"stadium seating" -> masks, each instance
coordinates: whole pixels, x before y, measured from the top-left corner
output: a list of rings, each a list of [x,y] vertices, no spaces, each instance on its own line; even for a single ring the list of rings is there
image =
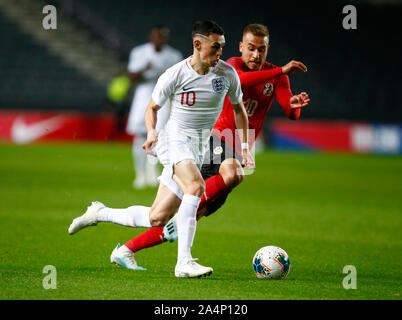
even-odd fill
[[[224,50],[224,57],[238,55],[237,46],[243,26],[251,22],[262,22],[269,26],[271,34],[271,47],[268,60],[277,65],[281,65],[292,59],[304,61],[309,68],[308,74],[295,74],[290,81],[294,92],[307,91],[311,96],[313,103],[304,111],[304,117],[311,118],[345,119],[375,121],[402,121],[402,111],[396,108],[396,76],[392,77],[384,68],[390,52],[385,43],[391,37],[389,32],[381,34],[387,27],[394,30],[397,19],[401,12],[401,7],[368,6],[361,3],[358,7],[358,29],[347,31],[342,28],[342,9],[344,4],[337,1],[323,3],[290,1],[267,4],[259,10],[243,10],[229,1],[203,1],[203,5],[197,6],[188,2],[154,0],[151,7],[147,2],[135,2],[127,0],[112,1],[102,0],[97,1],[85,0],[78,2],[87,6],[132,41],[131,46],[147,41],[148,29],[155,24],[164,24],[171,28],[171,44],[177,47],[186,55],[192,54],[189,44],[189,32],[182,31],[191,29],[192,22],[199,19],[213,19],[222,25],[226,31],[227,45]],[[276,102],[271,111],[271,116],[284,116]],[[383,77],[388,81],[377,81]],[[380,47],[376,43],[383,43]]]
[[[89,29],[100,39],[105,36],[104,28],[100,33],[98,26],[101,21],[123,37],[125,44],[120,46],[121,54],[127,61],[129,50],[134,46],[147,41],[148,30],[155,24],[163,24],[171,29],[171,45],[182,51],[185,56],[191,54],[190,37],[191,26],[195,20],[212,19],[221,24],[226,31],[227,45],[224,50],[224,58],[239,54],[237,48],[243,26],[252,22],[260,22],[269,25],[271,36],[271,45],[268,60],[277,65],[283,65],[291,59],[301,60],[308,66],[309,72],[305,74],[296,74],[291,77],[292,92],[308,91],[313,102],[302,114],[306,118],[345,119],[369,121],[402,121],[402,110],[397,107],[396,99],[398,72],[389,72],[389,61],[392,51],[389,42],[397,43],[396,36],[387,31],[395,30],[401,11],[401,6],[387,7],[358,4],[358,30],[346,30],[342,28],[342,3],[337,1],[321,3],[288,1],[268,4],[258,10],[243,10],[228,0],[215,1],[207,0],[197,7],[192,2],[153,0],[152,6],[145,2],[122,0],[111,1],[107,0],[57,0],[54,5],[85,6],[97,19],[92,23],[89,17],[85,22],[85,28]],[[67,66],[57,57],[49,54],[44,47],[37,46],[25,35],[20,33],[13,24],[0,15],[1,35],[7,45],[0,48],[0,53],[3,85],[0,90],[0,108],[21,106],[34,108],[45,107],[94,109],[101,103],[105,90],[72,68]],[[283,112],[275,102],[270,112],[271,116],[284,117]],[[70,16],[82,24],[83,19],[77,19],[77,11]]]
[[[104,102],[106,88],[98,84],[75,68],[68,65],[58,56],[49,51],[45,46],[33,40],[31,36],[21,31],[17,24],[0,12],[0,35],[2,42],[0,49],[0,109],[29,109],[52,110],[74,110],[97,111]]]

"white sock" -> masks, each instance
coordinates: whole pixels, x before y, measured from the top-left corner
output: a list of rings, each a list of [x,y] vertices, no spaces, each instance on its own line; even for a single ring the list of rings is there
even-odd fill
[[[151,185],[153,184],[157,184],[158,183],[157,178],[159,175],[159,169],[158,162],[157,158],[147,155],[148,156],[145,165],[145,171],[147,183]]]
[[[111,222],[125,226],[136,227],[151,227],[150,219],[149,215],[150,211],[150,207],[140,206],[133,206],[123,209],[115,209],[106,207],[99,210],[98,215],[98,221],[107,222]]]
[[[193,242],[196,230],[196,215],[197,211],[201,198],[192,195],[186,194],[183,197],[181,204],[177,213],[178,244],[178,262],[192,258],[191,253],[191,249]]]
[[[138,135],[134,140],[132,147],[132,152],[134,164],[134,166],[136,178],[144,180],[145,178],[146,166],[147,156],[146,152],[142,149],[142,146],[146,139],[142,135]]]

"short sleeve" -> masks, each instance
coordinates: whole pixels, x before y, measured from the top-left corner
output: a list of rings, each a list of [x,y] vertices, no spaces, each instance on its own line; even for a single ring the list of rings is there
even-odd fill
[[[152,98],[155,103],[159,106],[161,107],[168,102],[173,94],[174,94],[175,82],[176,77],[173,77],[172,74],[171,69],[168,69],[159,77],[156,86],[155,86],[152,94]]]
[[[242,100],[243,93],[242,93],[240,81],[239,77],[237,73],[232,66],[232,70],[230,78],[230,86],[228,91],[228,95],[229,99],[232,104],[239,104]]]
[[[133,49],[132,49],[129,56],[129,62],[127,68],[128,72],[135,73],[139,72],[145,69],[148,63],[146,59],[144,59],[145,54],[144,49],[146,47],[137,47]]]

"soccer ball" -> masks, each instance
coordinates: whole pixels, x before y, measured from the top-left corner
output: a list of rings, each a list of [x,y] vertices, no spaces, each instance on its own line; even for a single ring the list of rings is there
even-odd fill
[[[258,279],[285,279],[289,273],[290,267],[290,262],[288,254],[284,250],[279,247],[275,246],[265,246],[258,250],[254,256],[252,262],[254,271]]]

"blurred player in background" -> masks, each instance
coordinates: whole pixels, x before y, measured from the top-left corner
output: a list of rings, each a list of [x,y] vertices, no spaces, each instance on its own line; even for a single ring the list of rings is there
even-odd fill
[[[175,272],[175,277],[197,277],[210,275],[214,269],[200,265],[192,258],[191,251],[197,224],[196,216],[198,207],[205,190],[205,184],[200,172],[213,127],[221,112],[226,98],[230,101],[235,125],[240,132],[241,150],[239,150],[242,164],[250,169],[254,169],[254,160],[249,151],[248,136],[248,119],[242,100],[242,92],[239,78],[233,67],[219,59],[225,42],[224,31],[216,23],[208,21],[194,23],[192,35],[193,41],[193,55],[166,70],[158,80],[145,113],[145,121],[147,129],[147,139],[142,147],[150,154],[155,152],[164,167],[160,180],[159,189],[152,207],[134,206],[124,209],[107,208],[101,202],[93,202],[84,215],[73,220],[68,231],[73,234],[86,227],[101,222],[112,222],[131,227],[155,227],[164,226],[175,214],[178,231],[178,256]],[[133,252],[126,246],[118,245],[112,253],[111,262],[133,269],[143,269],[135,263]],[[169,102],[172,104],[169,119],[158,135],[156,130],[158,119],[158,110]]]
[[[306,72],[307,68],[303,63],[296,61],[291,61],[283,67],[278,67],[266,61],[269,45],[269,32],[266,26],[261,24],[250,24],[244,28],[242,40],[238,46],[242,57],[232,57],[226,61],[235,68],[239,76],[243,93],[243,100],[248,116],[249,128],[255,130],[255,135],[250,134],[249,145],[250,150],[262,129],[265,118],[275,96],[287,117],[292,120],[299,119],[302,108],[308,105],[310,100],[308,94],[304,92],[294,95],[292,94],[288,76],[299,70]],[[223,110],[214,127],[210,141],[209,153],[206,157],[207,163],[203,164],[201,172],[206,184],[205,191],[198,208],[197,219],[211,214],[216,211],[222,206],[230,192],[243,181],[244,173],[241,163],[242,159],[241,152],[238,148],[239,144],[232,137],[238,137],[235,133],[236,126],[232,106],[230,100],[226,98]],[[162,243],[168,240],[173,242],[177,237],[177,226],[174,218],[164,227],[151,228],[124,244],[133,252]],[[231,134],[225,134],[229,128]]]
[[[131,80],[136,86],[134,96],[128,118],[126,130],[127,133],[134,136],[132,151],[135,173],[135,179],[133,183],[134,188],[143,188],[149,186],[155,186],[158,184],[157,179],[159,172],[157,160],[147,155],[142,148],[142,146],[146,139],[146,129],[144,119],[145,110],[157,81],[159,77],[165,70],[183,59],[182,53],[167,44],[169,37],[169,29],[162,26],[154,26],[151,30],[149,36],[150,42],[138,46],[132,49],[129,57],[128,70],[128,75]],[[161,129],[166,122],[171,107],[167,105],[158,113],[158,121],[157,132]]]

